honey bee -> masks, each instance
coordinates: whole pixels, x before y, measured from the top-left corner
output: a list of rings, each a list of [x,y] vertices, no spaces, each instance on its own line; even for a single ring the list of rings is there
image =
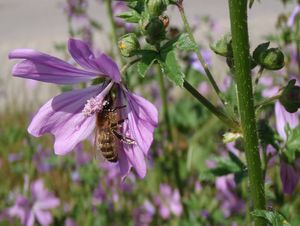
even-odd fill
[[[96,154],[102,153],[102,155],[107,161],[112,162],[118,162],[118,151],[119,141],[123,142],[127,144],[135,144],[135,141],[132,139],[123,135],[120,131],[122,124],[125,120],[120,118],[119,110],[124,108],[127,106],[120,106],[114,107],[112,96],[109,94],[105,99],[103,103],[103,110],[97,113],[96,124],[95,142]]]

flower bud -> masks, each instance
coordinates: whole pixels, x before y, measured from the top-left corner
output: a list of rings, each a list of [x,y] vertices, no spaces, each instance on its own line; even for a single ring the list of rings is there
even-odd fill
[[[146,37],[146,41],[150,44],[152,44],[152,45],[158,42],[159,42],[165,38],[165,32],[166,34],[165,27],[163,21],[160,20],[159,17],[154,17],[150,19],[148,23],[145,22],[147,22],[146,20],[142,20],[142,22],[140,23],[142,31]],[[144,29],[144,33],[143,31]]]
[[[257,63],[263,67],[264,68],[270,70],[277,70],[281,69],[284,65],[284,56],[282,52],[281,52],[279,48],[272,48],[268,49],[269,43],[269,42],[261,44],[254,50],[253,55],[253,57]]]
[[[263,53],[261,57],[262,61],[261,60],[261,65],[265,68],[269,70],[278,70],[284,67],[284,56],[282,52],[277,48],[270,48]]]
[[[296,84],[296,80],[294,79],[290,81],[289,81],[288,85],[284,88],[281,95],[279,99],[280,102],[288,112],[293,113],[297,112],[297,111],[300,107],[300,87],[295,85]]]
[[[167,4],[165,0],[147,0],[146,5],[148,12],[151,16],[159,16],[166,10],[167,6]]]
[[[133,33],[129,33],[121,37],[118,43],[119,48],[121,53],[124,57],[129,57],[133,56],[135,51],[140,49],[140,45],[136,35]]]
[[[226,57],[231,57],[233,56],[232,49],[232,39],[230,34],[227,34],[224,36],[219,40],[210,45],[210,48],[217,54]]]

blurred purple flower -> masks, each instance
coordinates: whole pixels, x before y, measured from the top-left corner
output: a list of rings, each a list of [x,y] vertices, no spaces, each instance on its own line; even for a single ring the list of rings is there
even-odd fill
[[[283,192],[287,194],[292,194],[294,191],[300,179],[300,164],[296,165],[298,164],[293,165],[289,164],[282,160],[280,163],[280,175],[283,186]],[[300,161],[300,157],[297,161],[299,162]]]
[[[8,214],[12,217],[16,217],[20,219],[22,225],[29,226],[33,226],[36,219],[41,226],[47,226],[51,224],[53,220],[51,214],[48,210],[55,208],[60,205],[60,200],[57,198],[45,188],[42,180],[38,180],[33,182],[31,186],[31,197],[30,199],[21,195],[18,196],[15,203],[12,207],[8,209]]]
[[[288,124],[291,129],[292,129],[298,126],[299,124],[299,114],[298,112],[294,113],[290,113],[286,111],[282,105],[281,105],[278,100],[275,104],[276,129],[277,129],[278,134],[284,139],[282,140],[287,140],[287,136],[285,130],[285,128]],[[295,164],[291,164],[287,163],[283,160],[281,160],[280,163],[280,174],[283,187],[283,192],[287,194],[292,194],[295,189],[300,179],[300,167]],[[296,163],[300,161],[300,158],[296,159]]]
[[[95,206],[102,204],[106,199],[106,193],[103,188],[101,181],[100,181],[97,187],[94,191],[92,197],[92,204]]]
[[[297,4],[295,8],[293,10],[289,18],[288,17],[287,26],[289,27],[293,27],[295,23],[296,18],[300,12],[300,4]]]
[[[173,214],[176,216],[180,216],[182,214],[183,208],[181,202],[179,191],[176,188],[173,192],[172,189],[169,185],[165,184],[161,184],[160,187],[160,193],[159,195],[155,197],[155,203],[158,207],[160,216],[164,219],[168,219],[172,216],[170,215]]]
[[[38,145],[37,152],[34,154],[33,158],[33,162],[35,165],[38,171],[43,173],[46,172],[50,171],[52,169],[52,165],[49,163],[49,159],[51,155],[51,154],[48,150],[44,149],[41,145],[39,147]]]
[[[236,186],[233,175],[230,175],[226,176],[218,177],[216,181],[216,187],[218,191],[217,194],[217,198],[221,203],[221,207],[225,217],[228,217],[235,213],[240,213],[244,211],[245,210],[245,206],[243,200],[241,200],[235,192]]]
[[[198,59],[197,55],[194,53],[190,55],[190,63],[193,69],[200,72],[200,73],[205,74],[205,73],[204,69],[202,65]],[[207,65],[210,66],[212,63],[212,58],[211,53],[210,51],[205,49],[201,49],[201,53]]]
[[[91,158],[89,154],[83,150],[83,146],[80,142],[80,144],[78,144],[75,151],[76,161],[77,166],[85,165],[86,164],[90,162],[91,160]]]
[[[206,95],[210,93],[209,92],[211,91],[211,88],[209,84],[207,83],[209,82],[204,81],[200,83],[199,84],[197,88],[197,89],[202,95]]]
[[[128,91],[121,82],[121,76],[118,67],[114,61],[104,54],[96,57],[87,44],[79,40],[70,39],[68,43],[68,49],[73,58],[84,69],[79,69],[62,60],[34,50],[28,49],[21,49],[13,50],[9,55],[9,59],[26,59],[15,65],[12,72],[14,76],[27,78],[50,83],[61,84],[73,84],[89,81],[100,76],[107,78],[109,80],[101,84],[92,86],[85,89],[66,92],[51,99],[42,107],[34,117],[28,128],[29,133],[37,137],[41,136],[46,133],[51,133],[55,136],[54,150],[56,154],[63,155],[73,150],[77,144],[90,136],[93,132],[96,126],[96,117],[103,107],[103,101],[114,85],[117,90],[117,102],[126,106],[120,113],[126,119],[122,126],[122,134],[131,138],[136,142],[134,144],[130,144],[119,142],[118,161],[122,177],[128,174],[129,170],[133,166],[140,177],[143,178],[146,174],[146,163],[144,157],[148,155],[148,151],[153,140],[153,133],[158,121],[158,113],[155,107],[149,102],[143,98]]]
[[[72,218],[68,217],[65,221],[65,226],[78,226],[74,220]]]
[[[132,23],[128,23],[126,22],[122,19],[117,16],[123,12],[128,11],[128,8],[126,2],[122,1],[115,1],[117,2],[113,2],[113,7],[112,5],[113,11],[113,13],[116,24],[120,27],[124,27],[127,32],[128,32],[132,31],[133,27],[133,25]]]
[[[23,155],[22,153],[12,153],[8,155],[8,161],[11,163],[18,161],[22,159]]]
[[[138,208],[133,211],[134,225],[135,226],[147,226],[151,224],[153,217],[155,213],[155,209],[153,205],[150,201],[146,200],[142,206]]]
[[[65,5],[64,3],[63,8],[66,13],[69,17],[79,16],[83,14],[84,14],[87,9],[88,5],[88,1],[86,0],[66,0]]]

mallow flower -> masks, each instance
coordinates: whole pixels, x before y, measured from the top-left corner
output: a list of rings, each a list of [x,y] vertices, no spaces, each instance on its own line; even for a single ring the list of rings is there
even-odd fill
[[[286,162],[282,159],[281,158],[280,165],[280,175],[282,183],[283,188],[283,192],[287,194],[292,194],[296,188],[300,180],[300,158],[297,158],[294,164],[291,164]],[[285,142],[287,140],[287,136],[285,130],[286,125],[288,125],[292,129],[298,126],[299,124],[299,114],[298,112],[294,113],[290,113],[286,111],[279,101],[278,100],[275,104],[275,108],[276,128],[278,133]]]
[[[97,56],[92,52],[87,43],[72,38],[68,42],[68,49],[72,57],[82,68],[81,70],[66,62],[57,58],[31,49],[17,49],[10,52],[9,59],[24,59],[13,67],[12,74],[15,76],[49,83],[60,84],[74,84],[83,82],[87,82],[99,77],[107,79],[103,83],[96,85],[92,85],[87,88],[69,91],[54,97],[41,107],[33,118],[28,128],[28,132],[34,136],[38,137],[50,132],[55,137],[54,148],[55,154],[62,155],[67,154],[75,148],[79,143],[93,134],[96,126],[96,119],[97,115],[102,109],[105,102],[105,97],[110,93],[112,89],[116,89],[116,103],[121,104],[117,106],[125,106],[121,109],[118,109],[124,120],[119,132],[135,141],[130,144],[119,141],[118,150],[118,163],[122,177],[126,176],[132,166],[142,179],[146,174],[146,163],[144,157],[148,155],[149,148],[153,140],[153,133],[158,121],[158,113],[154,105],[145,99],[129,91],[122,82],[120,71],[117,65],[111,58],[104,54]]]
[[[14,205],[8,209],[8,215],[11,217],[16,217],[20,219],[22,225],[29,226],[33,226],[35,223],[35,221],[38,221],[40,225],[45,226],[51,225],[53,218],[50,210],[59,206],[60,200],[56,197],[44,187],[44,184],[42,180],[37,180],[32,183],[31,188],[31,194],[30,198],[20,195],[18,196]]]

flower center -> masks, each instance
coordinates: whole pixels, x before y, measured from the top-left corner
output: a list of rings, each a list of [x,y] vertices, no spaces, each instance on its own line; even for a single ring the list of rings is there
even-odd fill
[[[107,105],[107,101],[103,101],[103,97],[101,96],[97,96],[92,98],[86,101],[88,102],[86,103],[82,112],[85,115],[83,116],[89,117],[96,113],[100,112],[103,108],[103,106]]]

